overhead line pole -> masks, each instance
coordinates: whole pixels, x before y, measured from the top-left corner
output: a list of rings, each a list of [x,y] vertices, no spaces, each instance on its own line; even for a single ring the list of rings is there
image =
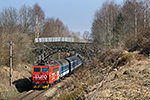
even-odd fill
[[[10,87],[12,83],[12,42],[10,42]]]

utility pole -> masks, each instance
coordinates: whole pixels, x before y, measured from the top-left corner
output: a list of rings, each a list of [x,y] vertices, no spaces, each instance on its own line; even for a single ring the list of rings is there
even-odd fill
[[[144,0],[144,30],[146,27],[146,10],[147,0]]]
[[[10,42],[10,85],[11,87],[12,79],[12,42]]]
[[[39,22],[38,13],[36,13],[36,27],[35,38],[39,39],[37,38],[39,38],[39,34],[40,30],[39,27],[40,29]],[[39,41],[39,40],[38,39],[38,41]]]
[[[136,4],[136,0],[134,0],[134,4],[135,8],[134,12],[135,16],[135,36],[137,36],[137,15]]]

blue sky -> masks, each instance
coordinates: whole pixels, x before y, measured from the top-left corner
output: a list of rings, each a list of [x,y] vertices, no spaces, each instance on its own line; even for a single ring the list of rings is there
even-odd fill
[[[52,18],[50,17],[59,18],[67,27],[68,25],[69,30],[77,32],[79,31],[82,35],[84,32],[84,31],[88,31],[91,32],[92,23],[93,17],[94,19],[94,14],[102,5],[105,1],[106,0],[0,0],[0,12],[4,9],[2,8],[14,7],[19,10],[21,6],[25,4],[26,5],[32,7],[36,3],[38,3],[45,13],[46,17]],[[123,2],[123,0],[113,0],[118,4],[122,4]]]

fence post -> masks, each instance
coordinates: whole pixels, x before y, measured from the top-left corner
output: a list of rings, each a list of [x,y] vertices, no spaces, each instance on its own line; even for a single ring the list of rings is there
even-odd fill
[[[10,42],[10,85],[11,87],[12,79],[12,42]]]

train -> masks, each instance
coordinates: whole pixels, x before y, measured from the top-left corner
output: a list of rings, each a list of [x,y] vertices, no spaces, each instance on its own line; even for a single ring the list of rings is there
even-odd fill
[[[71,56],[73,57],[64,58],[66,59],[61,59],[53,61],[50,60],[45,62],[41,62],[36,64],[32,67],[32,81],[33,87],[34,89],[39,88],[44,88],[42,89],[48,88],[55,83],[66,76],[71,74],[77,67],[81,66],[83,62],[82,61],[80,58],[81,57],[75,56]]]

